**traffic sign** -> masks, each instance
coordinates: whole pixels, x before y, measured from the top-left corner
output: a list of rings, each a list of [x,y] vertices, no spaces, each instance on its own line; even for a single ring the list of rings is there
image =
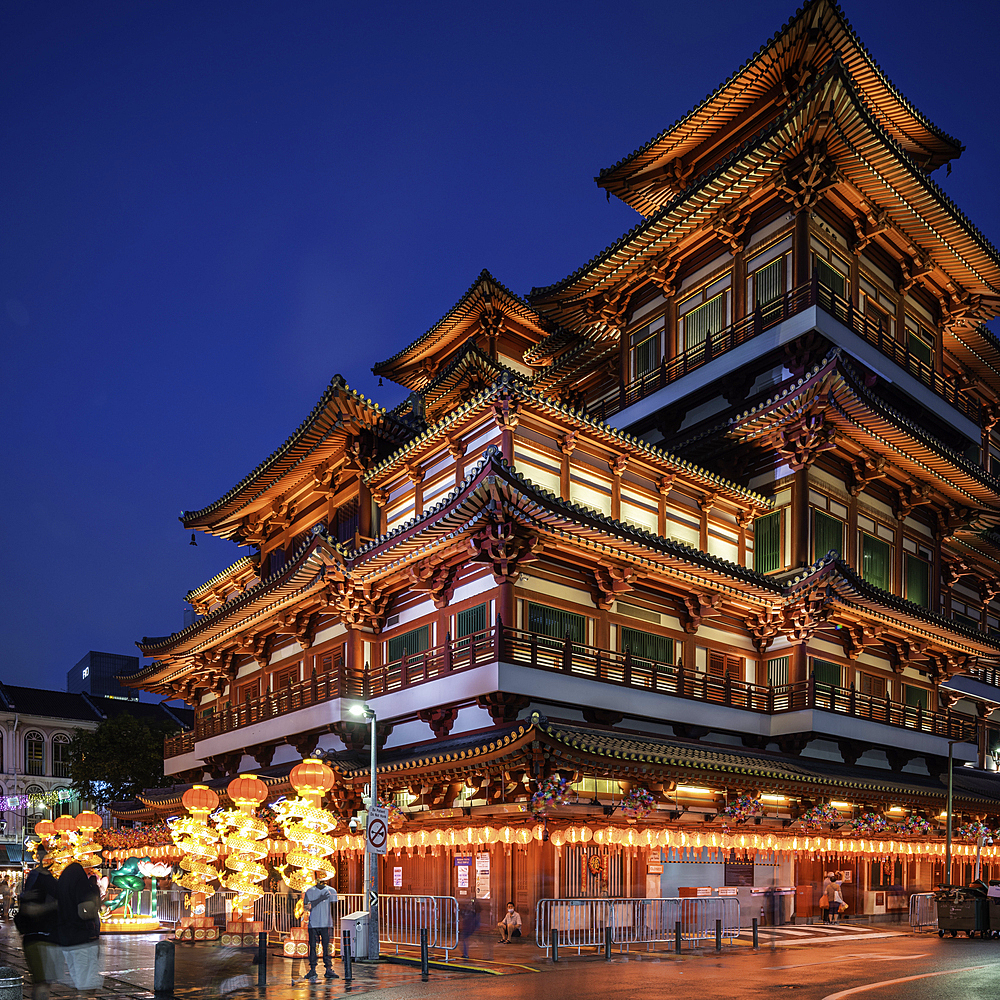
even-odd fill
[[[370,889],[368,894],[369,906],[369,910],[377,908],[379,900],[379,892]]]
[[[386,808],[381,806],[375,806],[368,811],[367,834],[368,852],[384,856],[387,852],[388,828],[388,813]]]

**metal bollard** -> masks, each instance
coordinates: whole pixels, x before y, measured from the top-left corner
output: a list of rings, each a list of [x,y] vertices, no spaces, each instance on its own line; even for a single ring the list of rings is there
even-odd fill
[[[429,975],[428,942],[428,932],[426,928],[421,928],[420,933],[421,971],[421,978],[423,982],[427,982]]]
[[[604,954],[605,960],[610,960],[612,953],[612,928],[609,926],[605,926]]]
[[[722,951],[722,921],[717,919],[715,923],[715,944],[717,953]]]
[[[267,932],[259,932],[258,937],[257,961],[258,967],[257,973],[258,987],[266,987],[267,981],[267,946],[268,936]]]
[[[681,921],[676,921],[675,926],[675,951],[678,955],[681,953],[682,943]]]
[[[552,928],[550,934],[551,956],[552,963],[558,962],[558,931],[556,928]]]
[[[0,966],[0,1000],[21,1000],[23,991],[23,983],[21,971],[7,966]]]
[[[173,940],[161,940],[155,945],[154,972],[154,993],[162,995],[173,995],[174,991],[175,956],[175,945]]]
[[[752,935],[753,949],[759,950],[758,925],[758,918],[754,917],[752,920]]]
[[[342,954],[344,966],[344,979],[345,983],[351,983],[353,978],[352,971],[351,945],[350,934],[349,930],[342,933]]]

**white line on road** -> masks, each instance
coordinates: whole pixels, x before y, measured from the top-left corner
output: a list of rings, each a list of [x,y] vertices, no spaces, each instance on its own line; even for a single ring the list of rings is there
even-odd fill
[[[895,954],[887,955],[855,954],[839,956],[837,958],[823,961],[782,966],[768,966],[762,971],[780,971],[831,964],[841,964],[845,961],[850,960],[881,961],[907,961],[926,957],[928,953],[919,953],[917,954]]]
[[[838,1000],[855,994],[888,986],[921,979],[953,974],[969,971],[975,971],[991,967],[996,967],[997,963],[989,963],[989,964],[945,970],[862,985],[828,995],[822,1000]]]

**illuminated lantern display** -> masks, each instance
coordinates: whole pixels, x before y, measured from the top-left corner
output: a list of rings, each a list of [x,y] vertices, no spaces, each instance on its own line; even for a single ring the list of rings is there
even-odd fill
[[[103,825],[102,817],[91,811],[84,811],[76,816],[76,824],[78,833],[73,848],[73,860],[78,862],[90,873],[96,872],[102,864],[101,845],[95,841],[95,834]]]
[[[330,812],[322,808],[322,798],[335,784],[335,775],[330,767],[317,759],[305,759],[290,771],[289,781],[299,794],[298,798],[284,801],[275,808],[285,834],[290,843],[287,855],[287,864],[280,869],[283,878],[293,890],[304,891],[319,881],[324,881],[332,877],[336,870],[328,859],[336,848],[336,840],[328,834],[336,825],[336,819]]]
[[[185,874],[176,882],[193,893],[212,895],[217,889],[212,883],[220,879],[220,873],[214,863],[219,855],[219,834],[207,824],[207,815],[219,805],[219,799],[216,793],[204,785],[195,785],[183,794],[182,803],[191,815],[174,820],[171,825],[171,834],[177,848],[184,852],[178,864]]]
[[[218,819],[219,829],[225,831],[224,840],[228,853],[226,860],[227,873],[222,881],[225,887],[239,894],[233,902],[233,913],[251,911],[255,901],[264,895],[258,884],[266,880],[267,873],[260,861],[268,856],[266,843],[267,825],[254,815],[255,809],[267,799],[267,786],[255,775],[243,774],[229,783],[226,791],[238,809],[222,813]]]
[[[49,863],[52,872],[57,878],[74,859],[74,834],[77,825],[75,817],[63,814],[53,821],[54,834],[49,841]]]

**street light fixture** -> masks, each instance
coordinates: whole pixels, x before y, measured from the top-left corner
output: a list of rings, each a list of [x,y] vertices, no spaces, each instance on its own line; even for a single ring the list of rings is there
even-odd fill
[[[365,897],[365,910],[369,913],[367,958],[370,960],[379,958],[379,884],[378,855],[372,852],[366,836],[365,873],[366,890]],[[370,721],[370,787],[369,814],[378,804],[376,760],[377,749],[376,734],[376,713],[369,705],[361,703],[352,705],[349,710],[351,715],[364,718]]]

